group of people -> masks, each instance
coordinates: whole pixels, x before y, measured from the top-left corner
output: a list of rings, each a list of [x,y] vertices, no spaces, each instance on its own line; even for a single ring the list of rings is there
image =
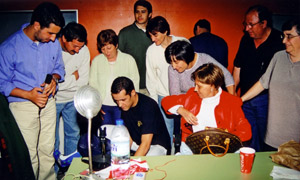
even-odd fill
[[[98,90],[103,101],[99,116],[101,125],[114,125],[116,119],[122,118],[130,134],[131,149],[136,156],[166,155],[171,153],[174,134],[180,136],[179,150],[181,154],[191,154],[189,147],[185,143],[185,139],[193,133],[211,127],[226,129],[237,136],[257,151],[276,150],[280,144],[292,139],[300,141],[300,127],[298,106],[300,102],[299,86],[300,74],[300,18],[292,20],[283,25],[282,33],[272,27],[272,14],[266,7],[259,5],[251,6],[245,14],[244,24],[245,32],[235,58],[233,75],[227,70],[228,62],[228,47],[223,39],[211,33],[210,23],[204,19],[199,20],[194,27],[195,36],[189,39],[171,35],[170,26],[165,18],[161,16],[152,17],[152,6],[147,0],[137,0],[134,6],[135,22],[121,30],[118,35],[111,29],[102,30],[97,37],[97,46],[99,53],[91,62],[89,50],[87,46],[87,32],[83,25],[73,22],[66,25],[60,9],[53,3],[45,2],[37,6],[32,15],[31,22],[22,26],[20,30],[3,42],[0,47],[0,92],[8,98],[9,106],[28,148],[34,175],[37,179],[55,179],[53,151],[59,149],[59,124],[61,117],[64,124],[64,155],[68,155],[76,151],[80,133],[80,127],[77,121],[77,114],[73,100],[75,92],[82,86],[88,84]],[[241,90],[241,99],[237,95],[238,86]],[[49,82],[45,81],[45,77],[52,76]]]

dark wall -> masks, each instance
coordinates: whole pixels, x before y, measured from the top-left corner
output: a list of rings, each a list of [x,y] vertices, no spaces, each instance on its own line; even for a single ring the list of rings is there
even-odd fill
[[[1,26],[0,31],[0,43],[1,43],[8,37],[15,32],[18,31],[23,24],[30,22],[32,13],[32,11],[4,11],[0,12],[0,22]],[[72,10],[68,11],[63,11],[63,15],[65,19],[66,23],[66,24],[73,21],[77,22],[77,11],[73,11]]]

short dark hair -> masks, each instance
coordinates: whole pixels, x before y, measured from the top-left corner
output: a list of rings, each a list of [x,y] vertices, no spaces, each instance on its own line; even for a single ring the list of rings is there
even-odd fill
[[[60,10],[58,6],[50,2],[44,2],[40,4],[34,9],[34,10],[32,15],[30,24],[33,25],[35,21],[36,22],[39,22],[42,30],[44,28],[46,27],[47,29],[51,23],[52,23],[62,28],[63,27],[65,26],[65,21],[61,11]]]
[[[300,34],[300,16],[296,17],[295,17],[285,22],[282,26],[282,31],[290,30],[294,27],[296,27],[296,31],[299,36]]]
[[[272,28],[273,26],[272,16],[272,12],[266,7],[261,5],[255,5],[253,6],[252,6],[247,10],[246,15],[251,12],[254,11],[256,11],[258,14],[259,21],[261,22],[265,20],[267,21],[267,26]]]
[[[86,43],[87,41],[87,32],[83,25],[79,24],[75,22],[69,22],[61,31],[61,35],[63,35],[66,39],[69,42],[73,40],[74,39],[80,41],[78,42],[82,42]]]
[[[193,46],[188,42],[183,40],[179,40],[172,43],[166,48],[165,52],[165,56],[167,63],[171,64],[172,60],[173,62],[175,57],[176,60],[182,60],[186,62],[188,64],[193,61],[195,55]]]
[[[211,32],[211,26],[209,21],[205,19],[201,19],[199,20],[198,20],[194,26],[194,35],[196,35],[197,27],[198,25],[200,28],[204,28],[208,30],[208,32]]]
[[[148,11],[149,14],[152,13],[152,7],[151,3],[146,0],[137,0],[134,5],[134,13],[136,11],[137,7],[137,6],[141,6],[145,7]]]
[[[160,16],[157,16],[149,20],[146,27],[147,33],[150,33],[154,35],[158,32],[163,33],[165,33],[167,30],[167,35],[170,35],[170,27],[167,21],[164,17]]]
[[[101,50],[101,48],[107,44],[114,44],[112,45],[117,46],[118,44],[118,37],[116,33],[111,29],[106,29],[108,30],[103,30],[98,34],[97,39],[97,47],[99,52],[102,53]]]
[[[224,83],[224,77],[222,69],[216,65],[212,63],[206,63],[208,64],[204,64],[196,69],[192,74],[191,77],[193,81],[195,81],[197,80],[205,84],[214,85],[216,89],[217,88],[221,87]]]
[[[111,88],[111,93],[113,94],[117,94],[119,93],[124,89],[126,93],[127,96],[127,94],[131,95],[132,90],[134,90],[134,86],[133,82],[129,78],[122,76],[117,78],[113,81]]]

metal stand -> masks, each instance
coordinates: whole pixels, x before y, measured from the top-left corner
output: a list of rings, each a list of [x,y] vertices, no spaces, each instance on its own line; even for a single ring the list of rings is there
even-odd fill
[[[92,159],[91,142],[91,126],[92,118],[97,115],[97,114],[100,110],[102,105],[100,93],[94,88],[90,86],[86,85],[78,89],[74,96],[74,104],[76,109],[79,113],[80,114],[88,119],[88,145],[89,165],[89,172],[87,176],[82,179],[91,180],[101,180],[104,179],[99,177],[93,173]]]
[[[88,176],[83,178],[85,180],[104,180],[93,173],[92,160],[91,142],[91,123],[92,125],[91,121],[92,121],[91,119],[93,118],[88,118],[88,147],[89,163],[89,172]]]

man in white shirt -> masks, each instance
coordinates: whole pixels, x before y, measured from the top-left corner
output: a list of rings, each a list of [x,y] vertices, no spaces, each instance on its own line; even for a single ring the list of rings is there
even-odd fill
[[[62,29],[62,33],[59,39],[63,52],[62,53],[66,73],[64,82],[58,84],[59,88],[56,97],[56,105],[57,115],[56,130],[55,151],[59,150],[59,123],[61,116],[64,124],[64,157],[76,151],[77,149],[77,145],[80,135],[80,130],[77,121],[77,112],[74,106],[73,98],[77,90],[82,86],[88,84],[90,64],[90,55],[89,50],[86,45],[87,39],[87,33],[85,28],[80,24],[74,22],[70,22],[66,27]]]

